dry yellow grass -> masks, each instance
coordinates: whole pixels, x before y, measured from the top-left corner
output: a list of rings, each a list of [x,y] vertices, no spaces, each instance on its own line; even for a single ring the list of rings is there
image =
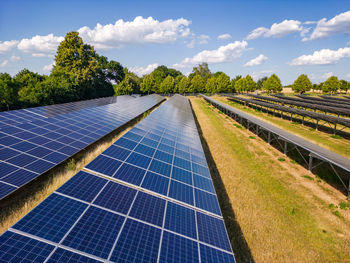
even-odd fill
[[[75,158],[65,163],[65,165],[56,168],[51,172],[44,177],[46,178],[39,178],[38,182],[34,182],[28,187],[26,192],[22,193],[9,203],[2,206],[0,210],[0,235],[30,211],[52,193],[67,181],[75,174],[100,154],[135,125],[141,119],[139,118],[125,127],[119,129],[91,146],[86,150],[78,154]],[[142,118],[146,117],[150,112],[144,114]]]
[[[252,133],[244,129],[240,129],[234,126],[235,122],[211,107],[200,98],[191,98],[192,105],[202,131],[204,140],[210,151],[209,162],[215,185],[229,234],[238,262],[350,262],[350,219],[349,210],[345,211],[338,209],[340,217],[333,214],[334,210],[328,208],[329,203],[338,204],[345,201],[345,197],[341,193],[324,183],[302,177],[306,175],[312,177],[313,175],[299,165],[291,163],[289,159]],[[286,158],[285,162],[276,161],[280,157]],[[249,136],[255,136],[255,139],[250,139]]]

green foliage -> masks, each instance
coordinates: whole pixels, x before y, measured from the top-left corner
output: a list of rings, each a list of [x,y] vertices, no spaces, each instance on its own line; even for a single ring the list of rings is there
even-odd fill
[[[203,78],[199,75],[197,74],[191,79],[191,83],[189,88],[189,92],[192,93],[197,93],[205,91],[205,82]]]
[[[350,88],[350,82],[348,82],[344,80],[340,80],[340,90],[345,91],[347,94],[347,90],[349,90]]]
[[[185,76],[183,76],[178,84],[178,85],[177,89],[179,93],[184,93],[188,92],[188,90],[190,86],[190,84],[191,84],[189,79]]]
[[[190,80],[191,79],[196,75],[199,75],[202,79],[206,81],[206,80],[212,76],[212,75],[207,63],[202,63],[195,67],[193,67],[193,70],[190,76]]]
[[[229,75],[228,77],[225,73],[221,73],[214,79],[216,79],[216,83],[217,83],[215,92],[218,93],[225,93],[230,92],[231,84],[230,79]]]
[[[275,74],[272,74],[267,80],[263,82],[263,89],[269,93],[272,93],[281,92],[283,88],[280,80]]]
[[[160,93],[167,94],[168,94],[172,93],[175,87],[175,81],[173,77],[169,75],[163,80],[163,81],[160,86]]]
[[[246,79],[245,78],[241,78],[239,79],[235,82],[235,86],[234,87],[236,92],[245,92],[247,89],[246,83]]]
[[[250,75],[248,75],[245,77],[245,81],[246,91],[251,92],[255,91],[257,89],[257,85]]]
[[[128,75],[126,75],[124,79],[124,80],[117,84],[114,88],[115,95],[122,95],[129,94],[133,92],[133,85],[131,77]]]
[[[262,90],[263,88],[263,82],[267,80],[269,78],[265,76],[261,78],[257,81],[257,88],[258,90]]]
[[[68,170],[75,171],[77,167],[76,164],[75,160],[74,159],[70,159],[66,166],[67,171]]]
[[[310,90],[313,87],[311,82],[307,76],[308,75],[302,74],[293,82],[292,89],[294,92],[303,93]]]
[[[140,88],[141,92],[150,94],[148,93],[155,92],[156,90],[156,84],[154,78],[152,74],[149,74],[145,76],[144,77],[141,84],[140,83]]]
[[[308,179],[308,180],[312,180],[313,182],[314,178],[308,175],[304,175],[301,177]]]
[[[159,92],[160,86],[164,79],[168,76],[170,76],[174,78],[174,79],[177,77],[182,75],[183,74],[179,71],[174,69],[168,68],[166,66],[162,65],[163,66],[159,66],[151,73],[154,79],[155,83],[155,84],[157,87],[156,91],[154,92]]]
[[[339,208],[343,210],[345,210],[350,209],[350,203],[340,202],[339,204]]]
[[[333,76],[331,76],[325,81],[322,87],[322,92],[327,93],[336,93],[340,87],[340,83],[337,77]]]
[[[11,106],[17,102],[18,98],[18,86],[17,84],[8,73],[0,73],[0,107],[9,110]]]
[[[279,159],[278,157],[278,161],[283,162],[285,161],[285,158],[280,157]]]
[[[215,93],[215,92],[217,89],[216,85],[217,85],[216,77],[214,76],[213,76],[209,78],[206,83],[205,88],[206,92],[209,93]]]

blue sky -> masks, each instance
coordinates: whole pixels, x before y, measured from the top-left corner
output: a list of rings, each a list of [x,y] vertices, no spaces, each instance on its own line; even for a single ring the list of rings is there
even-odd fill
[[[68,31],[79,31],[85,42],[94,45],[98,53],[120,62],[131,70],[140,75],[148,73],[159,64],[177,68],[185,74],[191,71],[193,66],[201,62],[208,62],[211,71],[223,71],[231,77],[250,74],[256,79],[276,72],[284,84],[291,84],[300,73],[306,73],[314,83],[322,81],[333,74],[342,79],[350,80],[350,1],[262,1],[104,1],[31,1],[1,0],[0,5],[0,72],[7,72],[13,75],[24,67],[42,74],[49,74],[57,45]]]

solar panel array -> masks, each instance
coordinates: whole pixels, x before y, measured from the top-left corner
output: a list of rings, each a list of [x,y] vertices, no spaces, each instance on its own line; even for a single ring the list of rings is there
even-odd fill
[[[35,260],[39,262],[200,262],[235,262],[231,247],[196,127],[188,100],[184,97],[175,95],[132,129],[56,191],[1,236],[0,241],[0,261],[6,258],[6,262],[21,262],[27,260]]]
[[[8,124],[0,129],[0,200],[17,189],[68,158],[109,133],[133,119],[154,106],[163,100],[162,96],[154,95],[136,98],[122,102],[109,104],[97,107],[91,107],[39,120],[29,121],[19,124]]]

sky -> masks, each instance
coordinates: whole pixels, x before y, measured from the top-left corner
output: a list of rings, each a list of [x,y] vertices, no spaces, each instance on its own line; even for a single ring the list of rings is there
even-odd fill
[[[82,1],[0,0],[0,71],[14,75],[24,68],[43,74],[50,74],[57,48],[67,32],[78,31],[84,42],[93,45],[98,53],[105,56],[110,60],[115,60],[140,76],[149,73],[159,65],[175,68],[187,76],[198,63],[207,62],[212,72],[222,71],[231,77],[250,74],[255,80],[276,73],[284,85],[290,84],[301,74],[307,74],[313,83],[318,83],[333,75],[350,81],[350,0],[314,1],[287,0],[221,1],[198,0],[158,1],[154,0],[140,1],[109,1],[105,0],[93,1],[88,0]]]

